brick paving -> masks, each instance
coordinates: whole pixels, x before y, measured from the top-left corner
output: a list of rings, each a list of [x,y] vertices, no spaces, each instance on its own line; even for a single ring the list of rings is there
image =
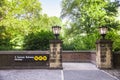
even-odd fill
[[[30,69],[14,70],[0,70],[0,80],[118,80],[117,78],[110,75],[102,70],[97,69],[96,66],[90,63],[63,63],[63,70],[57,70],[41,69]],[[110,71],[106,71],[109,72],[110,74]],[[114,70],[113,74],[115,72]]]

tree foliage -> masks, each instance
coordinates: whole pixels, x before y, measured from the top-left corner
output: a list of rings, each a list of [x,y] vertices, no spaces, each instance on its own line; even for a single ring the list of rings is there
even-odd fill
[[[22,49],[22,47],[24,43],[24,37],[31,33],[40,32],[42,30],[46,30],[48,31],[52,28],[50,27],[58,24],[61,24],[61,20],[59,18],[52,16],[54,17],[49,17],[45,14],[42,13],[42,11],[41,4],[39,0],[1,0],[0,3],[0,29],[4,29],[5,30],[0,30],[0,37],[1,35],[0,40],[1,44],[0,47],[4,47],[2,48],[1,49],[7,49],[7,48],[6,48],[8,43],[10,44],[10,48],[8,48],[8,49]],[[3,44],[2,42],[3,40],[6,44]],[[3,38],[3,33],[4,35],[4,40]],[[2,45],[6,45],[6,46],[2,46]],[[6,39],[8,40],[5,41],[5,39]]]
[[[103,1],[105,0],[89,0],[85,1],[81,0],[63,0],[62,3],[62,17],[67,17],[65,16],[69,17],[69,21],[70,19],[72,23],[71,24],[71,28],[73,32],[76,32],[87,33],[85,34],[90,33],[94,33],[96,31],[97,27],[104,26],[102,25],[110,27],[116,27],[117,25],[115,21],[115,18],[117,13],[118,3],[116,2],[110,2],[109,0]],[[80,31],[75,31],[77,29]]]
[[[44,31],[42,29],[42,31],[34,33],[31,33],[26,36],[25,37],[24,42],[24,46],[23,46],[25,50],[47,50],[49,47],[49,40],[53,39],[54,37],[53,33],[52,32]]]
[[[0,50],[4,50],[7,49],[5,50],[12,49],[12,44],[10,42],[11,38],[9,32],[6,31],[5,26],[0,26]]]
[[[118,9],[119,5],[118,1],[110,2],[110,0],[83,0],[85,1],[81,0],[62,0],[62,13],[61,17],[64,18],[66,17],[69,18],[69,27],[66,28],[66,36],[67,34],[70,38],[77,39],[73,37],[77,35],[79,36],[84,34],[84,36],[90,40],[92,39],[93,39],[94,42],[95,36],[94,38],[90,38],[88,36],[88,35],[97,34],[98,34],[98,27],[105,26],[107,26],[111,32],[113,28],[114,29],[116,30],[120,29],[119,23],[120,22],[116,20],[116,18],[118,13]],[[89,44],[88,43],[84,43],[83,45],[94,45],[95,43],[95,42],[90,43],[90,41],[89,41],[88,40]],[[79,40],[82,40],[81,37],[80,37],[77,38],[79,42]],[[75,44],[80,43],[78,42]],[[85,40],[81,41],[84,42],[84,41]],[[87,42],[87,40],[85,41]],[[87,50],[87,46],[86,47]],[[92,47],[91,48],[92,50]]]

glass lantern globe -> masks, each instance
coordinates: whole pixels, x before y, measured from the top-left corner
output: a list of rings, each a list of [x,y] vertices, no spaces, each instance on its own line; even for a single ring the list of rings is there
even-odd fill
[[[99,31],[103,39],[105,39],[106,34],[108,30],[108,28],[103,26],[104,27],[99,27]]]
[[[56,38],[57,40],[60,33],[61,27],[59,26],[54,26],[53,25],[52,30]]]

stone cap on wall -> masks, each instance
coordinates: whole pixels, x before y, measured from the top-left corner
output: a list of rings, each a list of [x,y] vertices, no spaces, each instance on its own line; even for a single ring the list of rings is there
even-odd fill
[[[63,41],[58,39],[59,40],[55,39],[53,40],[48,41],[51,43],[63,43]]]
[[[0,54],[49,54],[49,51],[0,51]]]
[[[96,50],[86,50],[74,51],[66,51],[64,50],[61,52],[66,53],[96,53]]]
[[[47,51],[0,51],[0,54],[49,54],[49,50]],[[69,51],[71,50],[67,51],[69,50],[63,50],[62,53],[96,53],[96,50],[86,50],[74,51]]]
[[[101,40],[97,40],[96,43],[96,44],[103,43],[111,43],[112,44],[114,42],[109,39],[99,39]]]
[[[116,52],[112,52],[115,54],[120,54],[120,51],[114,51]]]

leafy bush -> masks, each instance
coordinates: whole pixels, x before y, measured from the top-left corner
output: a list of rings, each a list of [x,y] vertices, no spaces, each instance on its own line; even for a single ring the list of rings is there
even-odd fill
[[[92,35],[80,36],[76,37],[74,40],[74,44],[75,50],[94,50],[95,48],[95,43],[97,39],[96,35],[97,36],[96,34],[90,34]]]
[[[12,44],[10,43],[10,39],[8,38],[4,38],[6,39],[0,39],[0,50],[11,50],[12,48]]]
[[[70,44],[63,43],[62,47],[64,51],[65,50],[74,50],[74,44],[70,43]]]
[[[10,41],[11,39],[10,35],[9,34],[6,30],[6,26],[0,26],[0,50],[8,50],[12,49],[12,45]]]
[[[120,31],[118,30],[111,29],[113,30],[109,31],[106,37],[107,39],[111,39],[113,42],[113,51],[120,51],[120,33],[119,35]]]
[[[84,35],[77,35],[74,37],[70,39],[66,40],[63,41],[65,41],[63,45],[63,49],[66,50],[93,50],[97,47],[95,47],[95,43],[98,38],[99,37],[97,33],[96,34]]]
[[[49,47],[49,40],[53,39],[54,37],[52,32],[48,31],[39,31],[41,32],[31,33],[26,36],[25,36],[24,40],[24,44],[23,48],[26,50],[47,50]]]

